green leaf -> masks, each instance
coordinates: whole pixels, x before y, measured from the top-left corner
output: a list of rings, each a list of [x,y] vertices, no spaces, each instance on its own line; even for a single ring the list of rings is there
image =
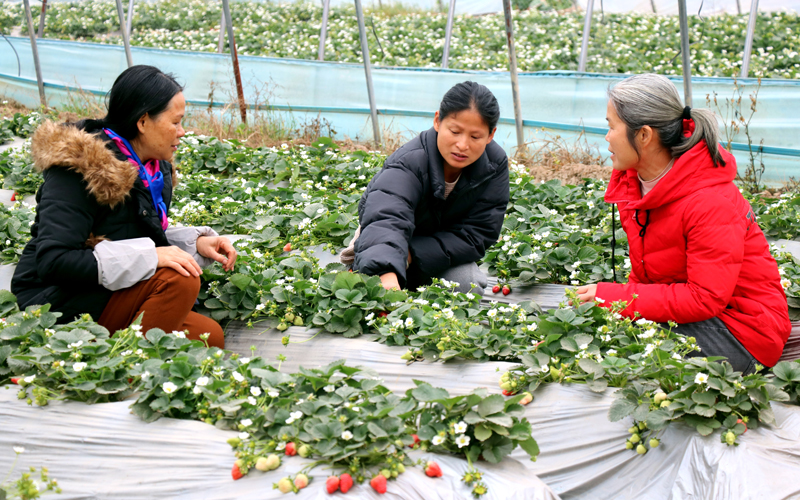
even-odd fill
[[[615,422],[632,414],[637,409],[637,404],[634,402],[624,398],[619,398],[613,401],[609,409],[608,418],[611,422]]]
[[[246,290],[249,285],[254,282],[250,276],[238,273],[230,276],[229,281],[242,291]]]
[[[691,398],[694,402],[708,406],[713,406],[716,401],[716,396],[708,392],[696,392],[691,395]]]
[[[495,414],[504,410],[505,406],[505,399],[500,395],[495,394],[486,398],[478,404],[477,411],[480,416],[485,418],[489,415]]]
[[[374,422],[369,422],[367,425],[368,430],[377,438],[387,437],[388,435],[386,431],[385,431],[379,426]]]
[[[533,437],[527,439],[518,443],[521,448],[533,458],[537,457],[540,452],[538,445],[536,441]]]
[[[492,434],[492,430],[481,424],[474,427],[474,435],[476,439],[480,441],[484,441],[490,438]]]
[[[411,391],[411,394],[418,400],[424,402],[428,402],[447,399],[449,397],[449,393],[445,390],[440,388],[435,388],[427,383],[422,383]]]
[[[655,431],[661,430],[667,426],[671,419],[671,412],[665,408],[660,408],[660,409],[650,412],[645,420],[648,428]]]
[[[583,358],[578,361],[579,367],[587,373],[591,374],[596,378],[602,377],[605,373],[605,369],[596,361],[588,358]]]

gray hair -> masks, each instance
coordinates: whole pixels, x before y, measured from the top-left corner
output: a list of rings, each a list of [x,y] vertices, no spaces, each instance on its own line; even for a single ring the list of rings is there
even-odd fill
[[[664,147],[670,150],[674,159],[680,156],[705,139],[710,154],[715,166],[725,165],[718,147],[718,135],[719,129],[715,113],[709,109],[691,108],[689,114],[695,125],[695,131],[687,138],[683,134],[684,105],[674,84],[665,76],[654,74],[642,74],[626,78],[608,90],[609,99],[617,114],[627,128],[628,141],[639,154],[634,139],[637,132],[646,125],[654,129]]]

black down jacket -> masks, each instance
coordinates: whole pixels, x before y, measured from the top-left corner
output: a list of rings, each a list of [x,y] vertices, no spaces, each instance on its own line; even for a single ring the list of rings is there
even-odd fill
[[[395,271],[401,286],[405,287],[410,275],[434,277],[451,267],[477,261],[483,257],[486,250],[496,242],[500,234],[509,199],[509,176],[507,155],[493,140],[477,161],[464,169],[454,189],[446,200],[443,160],[437,146],[437,132],[432,127],[407,143],[390,156],[368,185],[359,203],[359,217],[361,233],[355,244],[354,270],[370,275],[378,275]],[[412,265],[406,268],[409,251],[412,257]]]
[[[135,238],[150,237],[158,247],[169,245],[148,191],[138,176],[137,168],[126,159],[111,140],[100,130],[84,129],[82,122],[75,126],[46,122],[36,131],[32,139],[31,149],[36,169],[43,173],[44,182],[36,194],[37,212],[34,224],[31,228],[31,239],[24,250],[12,280],[11,290],[17,297],[20,306],[51,303],[51,310],[63,313],[59,321],[70,322],[80,313],[90,313],[95,320],[99,318],[113,292],[99,285],[98,265],[92,249],[100,238],[114,241]],[[168,162],[160,161],[160,168],[164,177],[163,199],[168,209],[172,198],[173,168]]]

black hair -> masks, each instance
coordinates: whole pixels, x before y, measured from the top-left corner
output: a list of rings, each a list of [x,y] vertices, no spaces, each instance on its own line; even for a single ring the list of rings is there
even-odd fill
[[[137,125],[138,120],[146,114],[153,118],[165,111],[173,97],[183,91],[183,87],[177,82],[173,75],[164,73],[156,67],[145,65],[136,65],[125,70],[118,76],[106,97],[107,115],[102,120],[86,120],[88,129],[110,128],[122,137],[129,140],[136,138],[139,133]]]
[[[488,128],[490,133],[494,130],[500,117],[500,110],[497,100],[490,90],[485,86],[475,82],[467,81],[455,85],[445,94],[441,102],[439,110],[439,121],[443,120],[448,116],[465,110],[472,109],[479,113]]]

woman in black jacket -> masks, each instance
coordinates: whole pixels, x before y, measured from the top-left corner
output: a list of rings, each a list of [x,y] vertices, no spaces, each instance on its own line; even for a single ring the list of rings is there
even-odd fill
[[[360,226],[350,250],[343,253],[343,262],[349,263],[348,254],[352,257],[353,270],[380,277],[385,288],[415,288],[429,283],[435,277],[458,283],[458,290],[468,292],[476,285],[475,292],[483,294],[487,276],[475,264],[498,239],[509,199],[509,174],[506,153],[493,140],[499,115],[498,102],[486,86],[467,81],[456,85],[446,93],[435,116],[433,128],[422,133],[390,156],[369,184],[359,203]]]
[[[88,313],[112,332],[126,327],[143,312],[142,331],[156,327],[168,331],[188,331],[190,339],[208,333],[210,345],[224,346],[223,333],[217,322],[191,311],[199,290],[201,267],[217,260],[229,271],[235,263],[236,253],[230,242],[209,228],[169,227],[167,217],[176,176],[170,161],[184,133],[181,123],[186,106],[181,87],[172,77],[151,66],[134,66],[120,74],[108,95],[108,114],[103,120],[87,120],[73,124],[44,123],[35,133],[30,144],[36,168],[43,173],[44,182],[37,193],[37,213],[31,234],[13,278],[11,288],[21,307],[51,303],[51,310],[62,314],[59,321],[71,321],[77,314]]]

